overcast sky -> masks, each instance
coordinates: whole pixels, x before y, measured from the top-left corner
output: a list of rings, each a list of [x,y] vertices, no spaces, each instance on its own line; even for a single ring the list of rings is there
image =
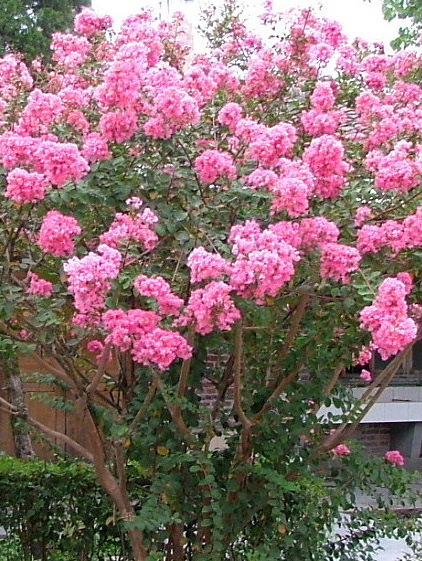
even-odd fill
[[[298,6],[303,7],[313,6],[320,7],[322,15],[329,17],[340,22],[346,34],[352,38],[359,37],[368,41],[389,43],[395,36],[398,26],[395,22],[389,23],[383,20],[381,8],[382,0],[374,0],[370,2],[363,0],[273,0],[273,4],[277,10]],[[204,5],[204,0],[92,0],[93,9],[98,13],[111,15],[117,26],[127,16],[136,13],[141,7],[152,6],[166,16],[168,1],[172,11],[181,10],[186,14],[193,25],[196,23],[200,4]],[[244,0],[244,2],[253,13],[261,4],[260,0]],[[213,0],[213,4],[222,2],[225,0]]]

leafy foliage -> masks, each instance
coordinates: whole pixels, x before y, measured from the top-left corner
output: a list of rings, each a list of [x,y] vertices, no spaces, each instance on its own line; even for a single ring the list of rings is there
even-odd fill
[[[0,22],[0,54],[11,53],[22,53],[28,62],[38,57],[48,57],[50,53],[50,45],[52,34],[57,31],[67,31],[71,26],[76,10],[91,3],[89,0],[3,0],[1,5]]]
[[[232,4],[226,6],[222,24],[211,14],[216,51],[196,58],[189,50],[181,17],[160,25],[146,12],[128,20],[115,40],[107,33],[108,20],[86,11],[78,15],[76,32],[54,44],[56,65],[46,73],[42,68],[31,76],[17,63],[3,87],[6,97],[0,155],[3,163],[0,242],[2,253],[0,316],[1,343],[8,354],[34,351],[42,380],[47,375],[59,394],[49,405],[72,413],[84,429],[81,435],[62,434],[27,414],[23,421],[93,465],[97,480],[113,502],[136,561],[220,561],[227,559],[351,560],[382,536],[398,533],[394,507],[411,478],[399,466],[403,459],[399,451],[383,459],[366,458],[350,441],[353,431],[406,359],[420,333],[421,156],[419,57],[380,57],[376,49],[349,45],[336,23],[320,20],[308,9],[285,17],[269,12],[263,17],[272,32],[268,43],[248,31]],[[358,400],[341,379],[347,368],[366,364],[377,350],[383,359],[392,358]],[[374,496],[380,508],[363,508],[355,502],[358,491]],[[2,398],[2,407],[19,417],[19,411]],[[329,61],[336,62],[338,77],[328,76]],[[204,388],[211,388],[211,403],[203,403]],[[335,535],[337,526],[345,527],[344,537]]]

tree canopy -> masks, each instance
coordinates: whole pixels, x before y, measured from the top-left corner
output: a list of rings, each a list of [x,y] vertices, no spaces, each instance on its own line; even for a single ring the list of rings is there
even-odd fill
[[[1,59],[0,204],[0,342],[3,361],[25,352],[36,360],[38,381],[51,383],[57,391],[49,405],[73,415],[81,431],[60,432],[0,397],[0,407],[94,466],[98,481],[113,503],[118,523],[125,527],[135,561],[371,560],[371,539],[404,532],[388,505],[404,499],[408,479],[399,450],[388,450],[384,458],[367,458],[350,436],[405,362],[421,335],[422,155],[420,56],[412,51],[384,56],[377,45],[350,42],[336,22],[319,18],[311,9],[276,14],[267,2],[263,18],[269,37],[257,37],[226,4],[223,18],[210,15],[209,52],[192,54],[181,14],[169,22],[157,21],[148,10],[127,19],[117,35],[109,33],[111,20],[84,9],[75,19],[75,32],[54,35],[52,65],[28,68],[12,54]],[[371,493],[380,509],[355,503],[357,491]],[[354,393],[344,380],[353,369],[360,391]],[[211,387],[212,403],[200,398]]]
[[[391,21],[395,19],[406,20],[404,25],[399,29],[399,36],[391,44],[396,48],[405,47],[416,43],[421,43],[422,21],[422,3],[418,0],[383,0],[383,13],[386,20]]]
[[[70,28],[76,11],[83,6],[91,5],[91,0],[2,0],[0,14],[0,56],[10,52],[18,52],[24,54],[26,60],[31,60],[40,56],[46,56],[50,51],[51,35],[56,31],[64,31]]]

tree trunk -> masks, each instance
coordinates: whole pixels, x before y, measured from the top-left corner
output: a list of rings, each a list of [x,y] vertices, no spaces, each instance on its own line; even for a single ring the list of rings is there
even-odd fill
[[[7,381],[8,400],[19,412],[17,420],[12,417],[11,424],[15,448],[15,453],[17,458],[25,460],[30,459],[35,457],[30,434],[27,427],[24,422],[27,414],[27,410],[25,402],[25,395],[19,369],[17,356],[8,358],[8,359],[2,363]]]

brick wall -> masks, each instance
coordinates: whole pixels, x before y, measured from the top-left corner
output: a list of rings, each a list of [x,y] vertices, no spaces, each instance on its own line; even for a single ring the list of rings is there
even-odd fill
[[[391,431],[389,425],[382,423],[369,423],[365,424],[361,424],[356,430],[353,437],[360,442],[365,448],[369,455],[384,455],[391,447]]]

